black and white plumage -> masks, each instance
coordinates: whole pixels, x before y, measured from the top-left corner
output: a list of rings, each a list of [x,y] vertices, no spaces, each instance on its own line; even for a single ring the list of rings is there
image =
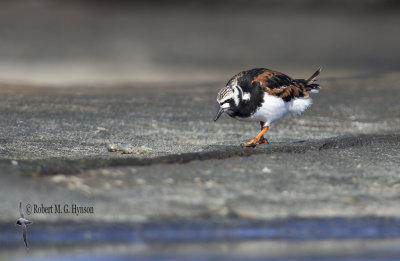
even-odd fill
[[[294,79],[282,73],[263,68],[257,68],[245,71],[237,74],[230,79],[225,87],[221,89],[217,96],[217,101],[220,106],[215,118],[215,122],[224,112],[235,119],[247,121],[260,121],[261,132],[254,138],[241,146],[255,147],[256,145],[268,142],[263,135],[269,128],[271,124],[281,119],[289,114],[300,114],[312,104],[312,100],[309,95],[310,92],[318,92],[319,84],[314,83],[316,78],[321,73],[321,68],[316,71],[312,76],[307,79]]]
[[[20,201],[19,207],[20,217],[17,221],[16,224],[22,226],[23,230],[23,237],[24,243],[26,247],[27,248],[28,248],[27,239],[27,225],[33,224],[34,223],[24,218],[24,214],[22,209],[22,205]]]

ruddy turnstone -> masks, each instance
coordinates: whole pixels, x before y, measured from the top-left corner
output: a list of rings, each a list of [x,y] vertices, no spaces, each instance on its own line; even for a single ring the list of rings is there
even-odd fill
[[[312,100],[309,96],[310,92],[318,92],[319,84],[314,83],[316,78],[321,73],[321,67],[308,79],[294,79],[282,73],[263,68],[257,68],[241,72],[232,77],[224,88],[220,90],[217,96],[217,101],[220,106],[214,120],[215,122],[225,112],[230,116],[239,120],[260,122],[261,130],[257,136],[245,143],[241,144],[242,146],[251,147],[268,142],[263,136],[273,123],[290,114],[296,115],[301,113],[305,110],[312,104]]]
[[[34,223],[24,218],[24,214],[22,209],[22,205],[20,201],[19,207],[20,217],[17,221],[16,224],[22,226],[23,230],[23,237],[24,243],[26,247],[27,248],[28,248],[27,239],[27,225]]]

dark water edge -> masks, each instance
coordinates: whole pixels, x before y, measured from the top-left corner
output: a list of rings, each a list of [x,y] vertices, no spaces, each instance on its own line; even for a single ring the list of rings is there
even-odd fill
[[[131,243],[172,243],[221,242],[252,240],[279,240],[302,241],[365,239],[371,240],[386,239],[400,239],[400,218],[376,218],[370,217],[368,218],[291,218],[267,221],[240,220],[222,221],[192,221],[150,222],[138,224],[134,223],[101,223],[97,222],[91,223],[74,223],[70,222],[64,223],[43,223],[37,222],[28,228],[28,235],[31,248],[38,246],[76,245]],[[21,229],[17,226],[2,223],[0,227],[0,248],[18,247],[21,242]]]
[[[23,247],[21,228],[10,224],[1,223],[0,228],[0,257],[5,254],[8,260],[152,260],[196,260],[277,260],[288,261],[319,260],[367,261],[372,260],[400,260],[400,218],[383,218],[365,217],[363,218],[290,218],[267,221],[241,220],[217,221],[182,221],[135,223],[73,223],[69,222],[47,223],[37,222],[28,228],[29,251]],[[362,242],[353,246],[349,242]],[[390,244],[381,244],[381,242],[390,242]],[[271,249],[274,254],[268,256]],[[8,258],[8,253],[14,258]]]

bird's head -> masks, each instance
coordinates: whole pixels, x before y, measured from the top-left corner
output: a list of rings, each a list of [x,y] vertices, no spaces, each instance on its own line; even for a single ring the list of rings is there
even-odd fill
[[[220,107],[215,117],[214,121],[217,121],[222,114],[222,113],[226,112],[229,114],[233,112],[239,104],[242,95],[241,90],[237,85],[231,86],[227,85],[225,88],[221,89],[217,96],[217,101]]]

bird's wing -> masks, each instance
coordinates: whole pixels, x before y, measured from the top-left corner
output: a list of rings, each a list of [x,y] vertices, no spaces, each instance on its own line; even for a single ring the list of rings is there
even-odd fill
[[[253,77],[252,81],[257,83],[258,82],[263,89],[270,95],[278,97],[282,99],[287,102],[297,97],[307,97],[309,96],[307,92],[303,83],[288,76],[282,73],[270,70],[265,70],[265,71]]]
[[[23,224],[22,228],[23,226],[23,237],[26,248],[28,248],[27,239],[27,228],[25,224]]]
[[[19,207],[20,217],[23,218],[24,218],[24,216],[22,208],[22,204],[20,201]]]

